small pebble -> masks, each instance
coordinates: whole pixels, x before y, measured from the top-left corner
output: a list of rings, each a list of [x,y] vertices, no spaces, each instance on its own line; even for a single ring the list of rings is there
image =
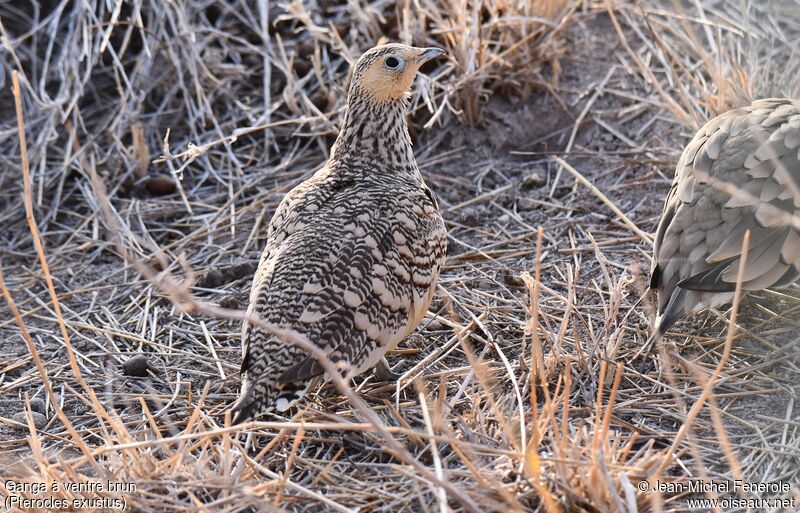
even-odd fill
[[[177,189],[177,185],[173,177],[166,175],[158,175],[147,178],[144,183],[144,187],[147,192],[155,196],[162,196],[174,193]]]
[[[276,71],[273,71],[272,78],[270,84],[270,90],[273,94],[277,94],[281,93],[286,86],[286,81],[284,75],[276,73],[277,70],[278,69],[274,68]]]
[[[242,262],[244,263],[235,264],[228,268],[226,273],[231,280],[236,280],[245,277],[251,278],[257,269],[257,262]]]
[[[213,269],[203,275],[198,282],[198,286],[204,288],[217,288],[225,283],[225,277],[219,270]]]
[[[498,218],[498,222],[502,224],[506,224],[506,223],[510,222],[511,218],[508,214],[504,214]]]
[[[221,299],[219,303],[219,307],[234,310],[239,310],[239,302],[237,298],[233,296],[228,296]]]
[[[334,27],[340,37],[345,37],[350,31],[352,27],[351,23],[345,21],[341,21],[334,24]]]
[[[39,398],[35,398],[29,400],[30,406],[32,411],[37,412],[41,414],[46,415],[47,411],[45,401]]]
[[[150,364],[146,356],[142,355],[137,355],[130,358],[123,363],[122,366],[123,373],[128,376],[139,377],[144,377],[148,376],[148,371],[150,368]]]
[[[311,40],[306,40],[300,44],[297,48],[297,54],[303,58],[307,58],[314,54],[315,50],[315,45]]]
[[[328,110],[329,101],[328,100],[328,96],[324,91],[320,89],[315,92],[310,98],[313,105],[319,110],[324,113]]]
[[[470,227],[474,227],[478,226],[480,220],[478,212],[474,209],[465,208],[461,214],[458,218],[458,222],[464,225]]]
[[[119,190],[127,192],[135,188],[135,181],[133,177],[127,176],[123,181]]]
[[[525,285],[524,281],[521,278],[518,274],[511,272],[503,273],[503,277],[506,284],[513,287],[521,287]]]
[[[42,429],[47,423],[47,418],[43,414],[33,411],[32,414],[33,422],[36,429]],[[17,413],[12,416],[12,420],[20,423],[25,425],[25,427],[17,426],[20,429],[27,429],[27,413],[23,411]]]
[[[529,189],[538,187],[543,186],[545,182],[543,178],[538,173],[534,172],[534,173],[527,175],[522,181],[521,185],[523,189]]]
[[[293,65],[293,68],[298,77],[303,77],[312,69],[312,65],[308,60],[301,58],[296,58]]]
[[[428,323],[423,322],[423,326],[427,329],[431,331],[436,331],[444,329],[446,327],[437,319],[431,319]]]

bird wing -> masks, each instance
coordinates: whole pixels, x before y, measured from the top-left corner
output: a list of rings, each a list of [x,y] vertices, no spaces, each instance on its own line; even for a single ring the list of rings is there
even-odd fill
[[[398,342],[419,322],[430,301],[432,287],[444,257],[443,222],[422,189],[404,193],[370,184],[336,181],[307,188],[284,200],[287,204],[279,208],[270,228],[270,239],[260,266],[261,277],[255,277],[250,305],[263,320],[301,332],[324,351],[332,361],[346,367],[359,368],[380,348],[389,348]],[[248,370],[257,358],[265,357],[278,361],[273,368],[281,372],[276,378],[280,383],[306,380],[324,372],[316,360],[298,348],[286,346],[252,326],[244,336],[245,354],[244,370]]]
[[[685,150],[679,162],[655,241],[655,265],[650,286],[671,289],[676,285],[684,289],[707,292],[730,292],[735,289],[745,231],[751,231],[743,287],[753,290],[792,283],[800,277],[800,102],[769,99],[755,102],[749,107],[729,112],[712,120],[701,129]]]
[[[280,237],[276,236],[276,232],[285,232],[288,218],[290,213],[298,208],[297,205],[302,205],[303,189],[302,185],[288,192],[280,202],[268,225],[266,246],[261,255],[257,269],[252,282],[248,308],[246,313],[248,317],[258,317],[258,313],[263,309],[263,305],[257,302],[259,295],[265,284],[269,285],[274,270],[275,256],[285,235],[282,233]],[[244,374],[250,370],[252,359],[250,354],[251,340],[263,338],[267,335],[261,330],[256,328],[255,332],[252,324],[245,317],[242,328],[242,360],[240,368],[240,374]]]

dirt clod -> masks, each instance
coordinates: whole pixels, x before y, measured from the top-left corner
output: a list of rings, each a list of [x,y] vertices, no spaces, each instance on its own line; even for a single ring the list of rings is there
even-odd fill
[[[46,415],[47,411],[46,405],[45,401],[39,398],[30,399],[29,403],[32,411],[45,415]]]
[[[246,262],[242,263],[236,264],[227,269],[225,273],[230,281],[234,281],[246,277],[250,279],[255,272],[257,268],[257,264],[254,262]]]
[[[151,370],[151,365],[147,357],[147,356],[141,354],[131,357],[122,364],[122,371],[126,376],[137,377],[148,377],[148,370]]]
[[[226,296],[220,300],[219,305],[222,308],[230,309],[235,310],[239,309],[240,305],[239,301],[236,297],[230,296]]]
[[[47,418],[43,414],[33,411],[31,413],[33,420],[34,426],[38,429],[42,429],[47,423]],[[12,416],[12,420],[24,424],[25,427],[17,426],[20,430],[26,430],[28,421],[27,418],[27,413],[23,411],[17,413]]]
[[[156,175],[146,179],[143,185],[145,190],[153,196],[165,196],[176,192],[177,186],[175,179],[167,175]]]
[[[198,282],[198,286],[204,288],[216,288],[226,283],[226,279],[222,272],[216,269],[212,269],[204,274]]]

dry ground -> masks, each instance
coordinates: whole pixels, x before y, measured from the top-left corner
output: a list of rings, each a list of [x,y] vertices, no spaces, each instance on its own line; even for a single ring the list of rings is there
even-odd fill
[[[687,495],[636,491],[642,478],[781,481],[795,485],[787,494],[800,505],[800,351],[800,292],[761,292],[742,301],[731,354],[722,358],[730,311],[713,312],[676,325],[666,352],[648,360],[633,358],[651,330],[648,298],[643,299],[653,233],[679,152],[705,118],[758,96],[800,96],[800,3],[716,2],[621,4],[557,1],[484,5],[469,2],[367,3],[155,2],[49,2],[31,7],[0,0],[4,73],[0,78],[0,260],[8,301],[0,309],[0,475],[17,479],[135,482],[135,492],[75,492],[80,497],[126,497],[129,511],[686,511]],[[223,413],[238,392],[239,321],[230,317],[244,305],[269,218],[283,194],[322,164],[340,118],[348,61],[382,37],[445,46],[451,58],[417,79],[412,120],[419,166],[441,205],[449,230],[448,262],[430,316],[388,359],[402,379],[387,385],[366,374],[352,384],[374,415],[357,408],[329,383],[290,416],[231,430]],[[44,246],[40,254],[25,216],[22,155],[11,88],[13,68],[20,70],[33,216]],[[34,435],[23,416],[26,398],[44,400],[44,422]],[[139,354],[150,362],[146,377],[126,376],[124,363]],[[44,255],[58,307],[52,300],[40,255]],[[712,387],[706,386],[717,364],[724,364]]]

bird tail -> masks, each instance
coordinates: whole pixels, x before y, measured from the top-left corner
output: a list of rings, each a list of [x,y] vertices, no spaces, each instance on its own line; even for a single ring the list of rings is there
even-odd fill
[[[269,402],[256,397],[255,387],[245,379],[242,384],[242,388],[238,400],[231,406],[230,411],[233,413],[232,424],[236,425],[250,420],[261,413],[268,413],[271,409],[269,406]],[[267,398],[268,393],[261,396]]]
[[[655,331],[653,336],[655,341],[659,340],[672,325],[683,315],[689,312],[686,305],[687,299],[687,291],[677,287],[672,293],[668,302],[656,317],[655,324]]]
[[[287,410],[304,395],[311,384],[311,380],[286,383],[277,383],[270,380],[256,381],[252,382],[245,378],[242,383],[242,388],[239,399],[232,405],[231,410],[234,414],[232,421],[234,425],[239,424],[276,410],[281,413]]]
[[[655,320],[653,332],[641,349],[634,355],[634,359],[642,355],[645,360],[649,358],[656,346],[661,340],[666,332],[677,320],[683,312],[683,303],[685,300],[685,295],[684,291],[678,290],[673,295],[663,312],[658,313]]]

